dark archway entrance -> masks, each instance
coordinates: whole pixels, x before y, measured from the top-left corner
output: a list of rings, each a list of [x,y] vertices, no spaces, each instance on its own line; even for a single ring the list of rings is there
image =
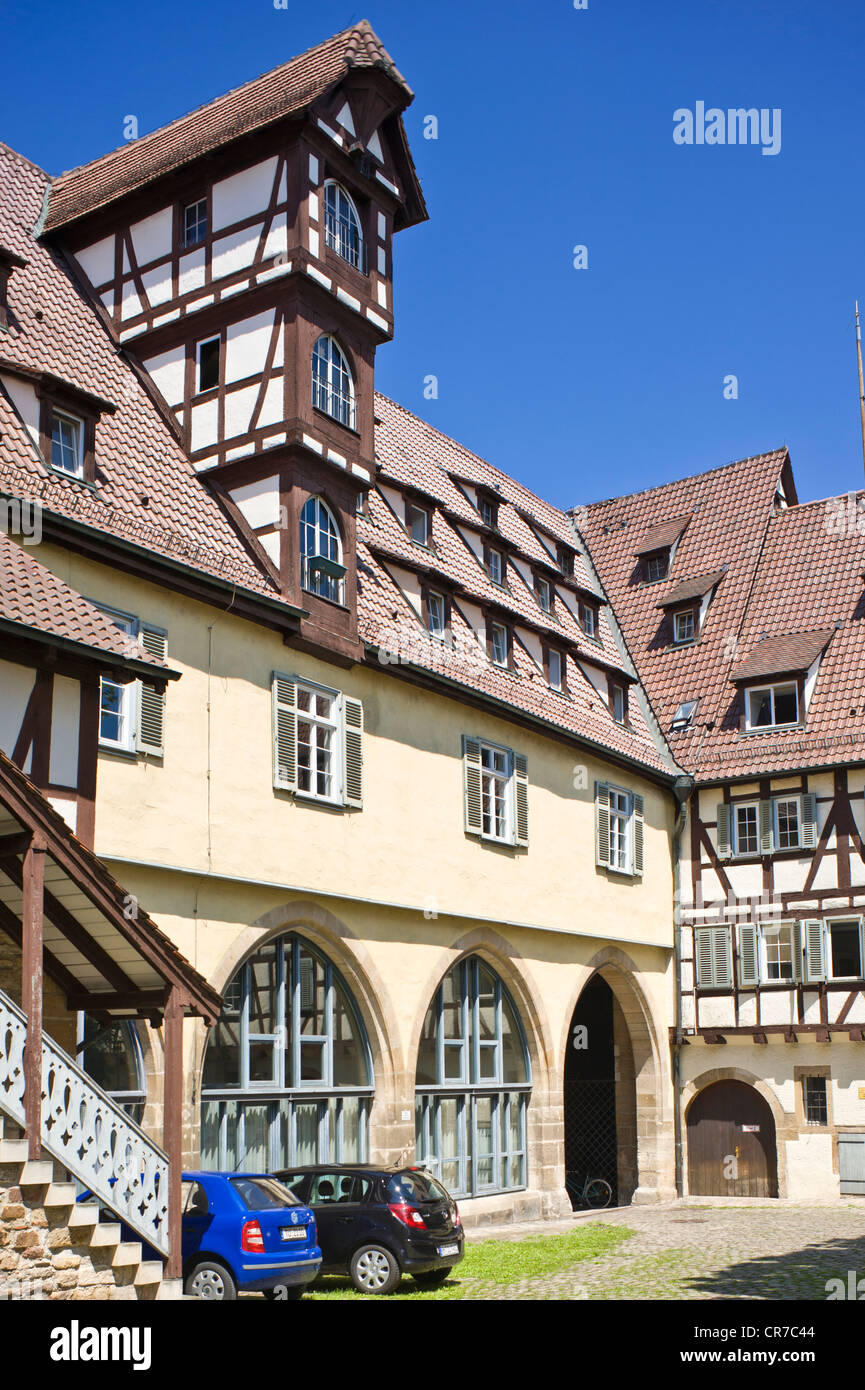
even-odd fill
[[[768,1103],[750,1084],[733,1079],[714,1082],[703,1089],[692,1100],[687,1116],[689,1191],[691,1195],[767,1197],[778,1197],[778,1181],[775,1121]]]
[[[613,1190],[614,1204],[628,1203],[636,1185],[636,1104],[633,1057],[624,1016],[609,984],[599,975],[595,975],[583,990],[572,1017],[564,1072],[564,1112],[566,1187],[574,1207],[587,1177],[605,1179]]]

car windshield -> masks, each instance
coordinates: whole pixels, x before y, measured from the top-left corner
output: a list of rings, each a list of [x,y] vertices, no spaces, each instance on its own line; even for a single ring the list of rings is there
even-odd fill
[[[398,1173],[389,1178],[387,1186],[388,1200],[392,1202],[408,1202],[449,1201],[449,1194],[435,1179],[425,1172],[413,1171]]]
[[[230,1180],[247,1209],[260,1211],[301,1205],[298,1199],[283,1183],[272,1177],[259,1177],[253,1178],[241,1177]]]

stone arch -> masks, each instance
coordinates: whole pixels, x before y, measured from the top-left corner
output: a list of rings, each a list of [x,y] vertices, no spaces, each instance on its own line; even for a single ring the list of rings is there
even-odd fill
[[[683,1181],[686,1189],[688,1185],[688,1129],[687,1125],[688,1113],[695,1098],[709,1086],[718,1081],[731,1080],[740,1081],[754,1089],[769,1106],[775,1125],[775,1133],[778,1185],[778,1198],[782,1199],[788,1196],[788,1183],[786,1141],[798,1139],[795,1115],[784,1110],[777,1095],[767,1083],[754,1073],[740,1067],[716,1067],[702,1072],[684,1085],[681,1094],[682,1130],[686,1150],[683,1165]]]

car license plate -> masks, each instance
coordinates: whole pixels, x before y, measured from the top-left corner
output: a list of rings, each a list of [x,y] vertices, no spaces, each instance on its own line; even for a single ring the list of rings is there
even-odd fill
[[[454,1255],[459,1253],[459,1245],[455,1243],[441,1246],[438,1247],[438,1254],[441,1256],[445,1256]]]
[[[281,1229],[281,1241],[301,1240],[305,1239],[307,1235],[307,1231],[305,1227],[285,1227]]]

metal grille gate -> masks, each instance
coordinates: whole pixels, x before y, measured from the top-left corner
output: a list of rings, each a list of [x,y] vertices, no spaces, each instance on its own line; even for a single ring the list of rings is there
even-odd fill
[[[566,1168],[566,1186],[572,1201],[576,1206],[587,1177],[606,1179],[613,1191],[612,1206],[618,1203],[617,1178],[617,1148],[615,1082],[611,1080],[581,1080],[564,1082],[564,1113]]]

